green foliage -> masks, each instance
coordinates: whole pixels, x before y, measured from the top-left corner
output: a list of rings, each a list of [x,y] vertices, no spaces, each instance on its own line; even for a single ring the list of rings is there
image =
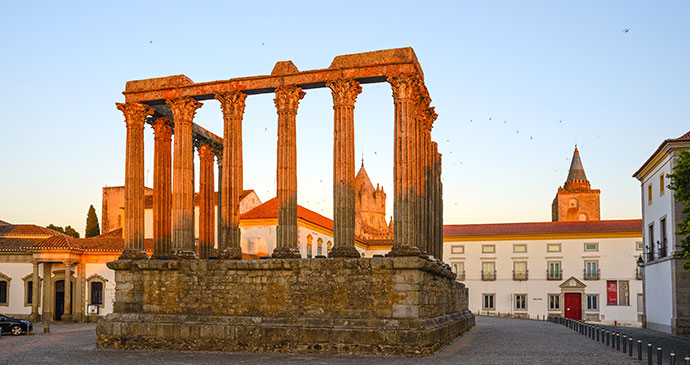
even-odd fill
[[[684,270],[690,271],[690,183],[690,152],[686,151],[681,151],[678,159],[672,174],[666,175],[670,180],[668,188],[674,190],[675,199],[683,205],[682,211],[685,216],[684,220],[678,225],[678,236],[685,236],[680,242],[680,251],[675,254],[679,257],[687,259],[683,265]]]
[[[96,236],[100,235],[100,230],[97,216],[93,205],[90,205],[87,215],[86,224],[85,238]]]
[[[68,225],[65,227],[56,226],[52,224],[50,224],[46,227],[65,234],[71,236],[75,238],[79,238],[81,236],[80,235],[75,229]]]

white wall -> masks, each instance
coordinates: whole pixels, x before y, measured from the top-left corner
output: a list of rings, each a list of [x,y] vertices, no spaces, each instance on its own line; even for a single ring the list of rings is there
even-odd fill
[[[101,276],[107,280],[104,287],[103,301],[104,307],[100,309],[99,314],[101,316],[113,312],[113,303],[115,299],[115,284],[114,271],[108,268],[105,263],[91,263],[85,265],[85,294],[84,313],[87,313],[87,306],[90,299],[89,296],[89,289],[87,279],[96,274]]]
[[[24,306],[25,290],[23,278],[27,275],[33,273],[33,265],[30,263],[3,263],[0,267],[0,273],[1,273],[11,278],[9,285],[8,300],[8,307],[0,306],[0,313],[11,315],[16,314],[23,314],[27,315],[31,314],[31,306]],[[39,266],[39,274],[42,275],[42,267]]]
[[[667,332],[671,332],[671,320],[673,315],[672,306],[672,299],[671,260],[666,260],[645,267],[645,274],[646,278],[645,283],[646,316],[648,328]]]

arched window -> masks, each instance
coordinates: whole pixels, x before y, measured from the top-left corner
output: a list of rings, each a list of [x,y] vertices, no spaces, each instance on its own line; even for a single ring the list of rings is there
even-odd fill
[[[326,245],[327,249],[327,251],[329,254],[332,248],[332,243],[329,239],[329,242],[328,240]]]
[[[30,273],[23,278],[24,284],[24,306],[28,307],[32,306],[33,298],[33,275],[34,274]],[[39,276],[39,289],[42,280]],[[40,304],[40,289],[39,291],[39,306]]]
[[[107,279],[97,274],[95,274],[87,278],[87,286],[89,291],[88,295],[89,305],[97,305],[102,309],[104,305],[104,293],[106,285]]]
[[[317,255],[323,255],[323,241],[320,237],[317,241]]]
[[[1,273],[0,274],[0,306],[8,306],[9,304],[9,290],[11,278]]]
[[[312,245],[313,237],[310,235],[308,235],[307,238],[307,250],[306,254],[307,258],[311,258],[312,256]]]

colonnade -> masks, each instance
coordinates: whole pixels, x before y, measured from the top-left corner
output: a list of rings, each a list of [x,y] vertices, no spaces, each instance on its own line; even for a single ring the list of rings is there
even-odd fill
[[[172,118],[158,115],[150,104],[136,102],[118,103],[117,107],[123,112],[127,128],[124,238],[126,247],[119,259],[145,259],[144,242],[144,185],[143,130],[147,117],[154,116],[155,147],[154,178],[154,251],[152,257],[184,259],[197,258],[194,243],[194,215],[193,120],[195,111],[203,105],[192,96],[167,99]],[[442,259],[442,202],[441,159],[436,142],[431,141],[431,130],[437,116],[420,75],[401,73],[389,75],[386,79],[392,87],[395,113],[394,154],[394,241],[390,256],[431,256]],[[221,259],[241,259],[239,219],[239,200],[242,190],[243,169],[242,142],[242,122],[247,94],[239,90],[218,92],[212,96],[220,102],[224,119],[222,151],[197,141],[200,160],[200,212],[199,257],[206,260],[211,255],[213,244],[213,156],[219,161],[220,213],[218,254]],[[334,113],[333,182],[334,214],[334,246],[328,257],[360,257],[355,247],[355,201],[354,110],[356,98],[363,91],[358,80],[341,78],[323,83],[332,91]],[[297,187],[296,118],[299,102],[306,94],[299,85],[280,85],[274,89],[278,128],[277,149],[277,195],[279,205],[276,248],[271,255],[275,258],[299,258],[297,235]],[[171,160],[171,139],[175,135]]]

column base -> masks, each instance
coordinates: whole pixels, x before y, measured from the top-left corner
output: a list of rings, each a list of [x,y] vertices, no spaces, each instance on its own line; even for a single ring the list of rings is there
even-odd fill
[[[180,249],[174,249],[172,250],[171,251],[170,258],[173,259],[197,259],[197,258],[196,254],[192,251]]]
[[[148,259],[148,257],[145,252],[141,250],[131,249],[125,249],[119,257],[118,260],[135,260]]]
[[[226,249],[221,253],[219,258],[223,260],[239,260],[243,259],[242,252],[240,247],[237,247],[233,248],[228,248]]]
[[[275,248],[271,256],[273,258],[278,258],[297,259],[301,258],[301,255],[297,249],[298,248],[282,247],[278,247],[276,248]]]
[[[417,257],[426,258],[426,257],[418,248],[414,246],[400,245],[394,245],[390,252],[386,255],[389,257],[406,257],[413,256]]]
[[[331,250],[328,255],[329,258],[361,258],[361,254],[358,252],[354,246],[334,246]]]

